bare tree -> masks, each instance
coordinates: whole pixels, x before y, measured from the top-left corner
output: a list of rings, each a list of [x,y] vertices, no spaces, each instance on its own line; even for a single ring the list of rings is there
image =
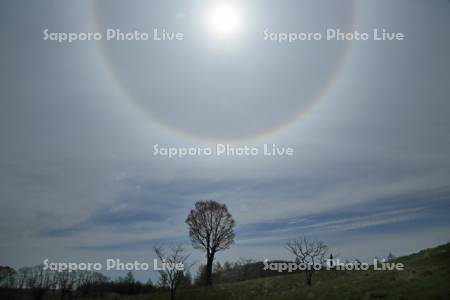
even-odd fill
[[[55,287],[55,276],[54,272],[44,269],[43,265],[38,265],[33,267],[32,267],[27,271],[26,275],[27,277],[25,282],[26,286],[32,290],[34,299],[37,300],[42,300],[48,290]]]
[[[25,267],[21,268],[17,271],[15,283],[15,288],[20,289],[22,289],[27,286],[26,285],[31,269],[30,267]]]
[[[12,268],[7,266],[3,267],[4,266],[0,266],[0,287],[11,289],[9,288],[14,288],[14,283],[17,272]]]
[[[305,237],[300,238],[289,241],[286,245],[287,250],[293,254],[296,258],[297,263],[301,263],[305,265],[305,270],[306,282],[309,287],[312,283],[312,277],[315,271],[314,267],[318,265],[323,266],[326,262],[327,257],[329,249],[323,242],[315,240],[311,241]]]
[[[195,208],[191,210],[185,222],[189,227],[189,234],[193,247],[205,251],[207,260],[206,269],[206,285],[212,285],[212,271],[215,253],[227,249],[234,243],[234,230],[235,222],[225,205],[211,200],[209,201],[199,201],[195,203]]]
[[[69,273],[68,269],[63,271],[55,273],[55,278],[56,284],[60,292],[60,299],[62,300],[67,296],[70,300],[72,297],[72,293],[76,286],[76,284],[78,280],[78,273],[73,271]]]
[[[180,245],[173,245],[167,248],[167,249],[161,246],[154,247],[154,251],[158,258],[162,264],[162,270],[158,270],[161,276],[160,284],[161,286],[169,288],[171,297],[172,300],[174,300],[176,291],[179,286],[183,281],[185,274],[188,270],[187,262],[188,256],[184,254],[184,248]]]
[[[77,291],[80,292],[82,297],[87,297],[87,295],[93,292],[99,296],[103,296],[105,284],[109,281],[109,278],[102,274],[98,272],[94,271],[78,271],[77,281],[76,283]]]

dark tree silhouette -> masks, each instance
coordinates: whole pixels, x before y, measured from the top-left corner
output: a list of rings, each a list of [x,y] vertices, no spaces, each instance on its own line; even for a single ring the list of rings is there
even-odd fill
[[[42,300],[47,292],[49,290],[55,287],[54,272],[48,271],[50,270],[45,270],[43,265],[38,265],[30,268],[27,272],[27,277],[25,283],[27,288],[31,289],[33,295],[33,299],[38,300]]]
[[[17,275],[17,272],[12,268],[8,266],[0,266],[0,288],[6,288],[10,289],[15,287],[14,282]]]
[[[206,285],[212,285],[212,271],[215,254],[220,251],[227,249],[234,243],[234,230],[235,222],[225,205],[214,201],[208,200],[210,201],[199,201],[195,203],[195,208],[191,210],[185,222],[189,227],[189,234],[192,244],[195,249],[200,249],[206,252],[207,263],[206,266]]]
[[[54,275],[54,279],[55,283],[59,290],[60,294],[60,299],[62,300],[66,298],[72,299],[72,292],[74,289],[76,285],[77,279],[78,281],[78,276],[77,272],[70,272],[67,270],[65,270],[61,272],[55,272]]]
[[[307,267],[305,271],[306,281],[307,285],[311,286],[312,282],[312,277],[315,270],[314,265],[318,264],[323,266],[326,262],[326,258],[330,249],[323,242],[319,241],[313,241],[309,240],[305,237],[304,237],[290,241],[286,244],[286,249],[290,252],[296,257],[296,261],[303,264]]]
[[[175,300],[175,295],[177,288],[183,284],[185,280],[186,273],[189,271],[186,265],[188,257],[189,256],[184,254],[184,248],[180,245],[172,245],[168,250],[161,246],[154,247],[154,251],[158,258],[161,262],[165,263],[165,268],[159,271],[161,276],[160,281],[161,287],[168,288],[170,292],[170,299]],[[181,263],[182,269],[177,267]]]

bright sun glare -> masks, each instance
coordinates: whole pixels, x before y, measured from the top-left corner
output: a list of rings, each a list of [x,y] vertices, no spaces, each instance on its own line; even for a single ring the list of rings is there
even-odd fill
[[[238,11],[235,7],[226,4],[222,4],[212,8],[209,14],[209,25],[214,33],[219,34],[223,36],[232,34],[236,32],[239,27],[240,20]]]

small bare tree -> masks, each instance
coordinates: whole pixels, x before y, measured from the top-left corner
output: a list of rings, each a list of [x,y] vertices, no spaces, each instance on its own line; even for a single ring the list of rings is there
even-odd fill
[[[188,255],[184,254],[184,248],[180,245],[173,245],[167,248],[160,246],[154,247],[154,251],[158,258],[162,264],[162,270],[159,271],[161,278],[160,284],[164,287],[169,288],[171,300],[174,300],[176,291],[179,286],[183,281],[185,274],[189,268],[187,265]]]
[[[305,265],[305,270],[306,282],[309,287],[312,283],[312,277],[315,271],[315,266],[318,265],[323,266],[326,262],[329,250],[328,246],[326,246],[323,242],[315,240],[311,241],[305,237],[300,238],[289,241],[286,245],[287,250],[293,254],[296,258],[297,263],[301,263]]]
[[[225,205],[211,200],[209,201],[199,201],[195,203],[195,208],[191,210],[185,222],[189,227],[189,234],[193,247],[205,251],[207,260],[206,269],[206,285],[212,285],[212,271],[215,254],[219,251],[227,249],[234,243],[234,230],[235,222]]]

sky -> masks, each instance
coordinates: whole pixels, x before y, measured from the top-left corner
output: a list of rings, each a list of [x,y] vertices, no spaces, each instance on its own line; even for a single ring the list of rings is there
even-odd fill
[[[48,257],[52,261],[92,261],[110,258],[147,261],[154,258],[152,246],[171,243],[183,243],[193,259],[201,263],[204,254],[191,248],[184,220],[196,201],[210,199],[225,203],[236,221],[236,244],[216,257],[220,260],[290,258],[284,246],[288,240],[304,235],[325,241],[340,257],[367,259],[388,254],[403,255],[450,241],[450,230],[450,104],[449,97],[450,67],[449,2],[445,0],[423,1],[228,1],[240,20],[231,33],[218,32],[208,19],[221,1],[39,1],[4,1],[0,5],[0,225],[0,265],[18,267],[38,264]],[[171,147],[211,147],[217,143],[259,147],[265,143],[295,148],[295,155],[287,157],[199,157],[170,158],[152,155],[155,144]],[[405,33],[405,41],[300,41],[290,44],[264,40],[264,32],[323,32],[327,28],[371,33],[374,28]],[[184,33],[183,41],[76,41],[70,44],[43,40],[43,29],[52,32],[103,32],[108,28],[152,33],[154,29]]]

